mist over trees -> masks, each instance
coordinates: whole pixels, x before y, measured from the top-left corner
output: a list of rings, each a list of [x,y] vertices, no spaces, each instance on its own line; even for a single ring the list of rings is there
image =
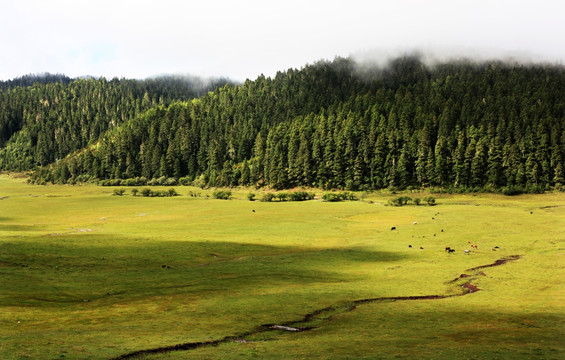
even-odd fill
[[[24,87],[31,86],[36,83],[40,83],[44,84],[57,82],[65,85],[71,82],[73,79],[63,74],[58,74],[42,73],[40,74],[30,74],[26,75],[13,79],[5,81],[0,81],[0,90],[6,91],[15,87],[19,86]]]
[[[0,114],[12,114],[8,107],[20,109],[25,119],[13,126],[8,116],[0,117],[1,167],[28,169],[40,164],[32,180],[38,182],[49,181],[59,183],[108,179],[129,179],[137,184],[160,178],[171,178],[203,186],[268,186],[277,189],[307,186],[353,190],[386,188],[433,187],[482,190],[486,189],[517,188],[535,191],[563,184],[565,151],[565,71],[561,67],[508,64],[500,62],[475,63],[463,61],[426,66],[415,57],[396,58],[386,69],[359,68],[352,60],[338,58],[331,62],[323,61],[295,70],[280,72],[273,78],[260,77],[240,85],[226,85],[191,101],[177,101],[166,91],[132,90],[136,87],[123,80],[124,88],[103,80],[92,80],[105,95],[81,89],[87,84],[52,85],[59,90],[47,90],[48,85],[14,89],[0,93]],[[72,87],[77,104],[86,104],[77,114],[72,105],[61,106],[69,111],[50,117],[52,124],[43,120],[53,105],[73,99]],[[20,153],[6,156],[12,149],[24,149],[30,144],[27,158]],[[14,96],[22,101],[11,102]]]

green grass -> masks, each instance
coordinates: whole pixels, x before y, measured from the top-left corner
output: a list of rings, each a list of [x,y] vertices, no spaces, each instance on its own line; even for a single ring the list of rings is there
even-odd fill
[[[331,306],[338,308],[311,322],[312,331],[296,333],[273,331],[250,334],[246,343],[230,342],[217,346],[142,357],[148,359],[224,358],[323,359],[379,358],[472,359],[557,359],[565,357],[564,291],[565,193],[507,197],[496,195],[435,195],[438,206],[384,206],[395,195],[384,192],[369,194],[364,201],[333,203],[319,201],[272,203],[247,201],[248,189],[232,189],[232,201],[211,199],[212,190],[175,187],[181,198],[150,198],[112,195],[114,188],[90,186],[30,186],[22,179],[0,175],[0,312],[0,359],[108,359],[137,350],[218,339],[256,330],[260,325],[299,321],[308,313]],[[454,294],[461,292],[456,284],[446,283],[469,269],[511,255],[522,255],[520,260],[483,270],[486,276],[475,276],[472,281],[482,291],[449,299],[366,303],[348,312],[352,300],[381,297]],[[480,247],[469,255],[462,255],[470,242]],[[444,252],[445,245],[458,249],[453,255]],[[200,197],[187,197],[189,191],[201,193]]]

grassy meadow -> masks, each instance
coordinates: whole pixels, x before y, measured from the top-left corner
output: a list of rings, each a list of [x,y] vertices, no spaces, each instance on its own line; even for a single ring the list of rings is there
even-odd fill
[[[143,359],[563,359],[565,355],[565,192],[509,197],[498,195],[436,195],[437,206],[385,206],[394,195],[384,192],[369,193],[363,200],[332,203],[320,201],[269,203],[247,200],[248,189],[233,190],[232,200],[211,199],[212,191],[180,186],[175,188],[182,197],[150,198],[130,195],[112,196],[114,188],[93,186],[27,186],[25,179],[0,174],[0,359],[110,359],[139,350],[239,336],[238,340],[193,350],[138,356]],[[464,281],[469,281],[481,291],[442,299],[376,301],[350,306],[356,300],[390,297],[462,294]],[[299,332],[257,330],[264,324],[298,323],[308,314],[330,307],[302,324],[312,330]],[[520,259],[474,272],[469,269],[519,254]],[[472,243],[479,247],[468,255],[463,253]],[[452,255],[443,251],[447,245],[457,250]],[[413,197],[425,197],[427,193],[407,194]],[[454,282],[463,273],[471,276]],[[189,191],[201,194],[197,197],[188,196]]]

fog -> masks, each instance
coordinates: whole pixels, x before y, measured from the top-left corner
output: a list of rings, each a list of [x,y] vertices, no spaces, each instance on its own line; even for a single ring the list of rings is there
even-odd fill
[[[383,0],[319,1],[288,0],[283,2],[210,0],[205,2],[173,0],[150,1],[146,0],[81,0],[0,0],[0,32],[2,36],[2,51],[0,55],[0,81],[31,73],[63,73],[73,77],[86,75],[112,77],[142,78],[163,73],[188,73],[205,77],[227,77],[237,80],[254,79],[261,74],[272,76],[289,68],[297,68],[321,59],[352,56],[362,62],[385,64],[390,59],[406,53],[420,52],[426,63],[464,57],[479,61],[493,58],[518,61],[560,63],[565,59],[562,36],[565,32],[565,1],[538,0],[534,3],[523,0],[478,0],[471,2],[440,0]]]

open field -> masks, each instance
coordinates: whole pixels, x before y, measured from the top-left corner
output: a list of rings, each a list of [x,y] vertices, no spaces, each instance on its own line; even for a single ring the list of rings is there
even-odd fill
[[[142,350],[202,342],[224,341],[216,346],[204,346],[188,351],[170,351],[136,356],[145,359],[222,359],[231,358],[310,359],[378,359],[401,358],[450,359],[561,359],[565,357],[565,193],[506,197],[498,195],[436,195],[438,206],[384,206],[392,195],[372,192],[363,201],[332,203],[319,201],[272,203],[246,201],[247,190],[234,191],[234,198],[228,201],[206,198],[212,191],[177,186],[178,198],[150,198],[113,195],[113,188],[90,186],[29,186],[23,180],[0,174],[0,359],[111,359]],[[310,329],[306,331],[272,330],[266,324]],[[481,290],[465,295],[464,284],[469,282]],[[502,259],[512,259],[499,266],[479,268]],[[478,248],[466,256],[462,251],[477,243]],[[457,250],[452,255],[443,251],[447,245]],[[187,197],[189,191],[200,192],[202,197]]]

